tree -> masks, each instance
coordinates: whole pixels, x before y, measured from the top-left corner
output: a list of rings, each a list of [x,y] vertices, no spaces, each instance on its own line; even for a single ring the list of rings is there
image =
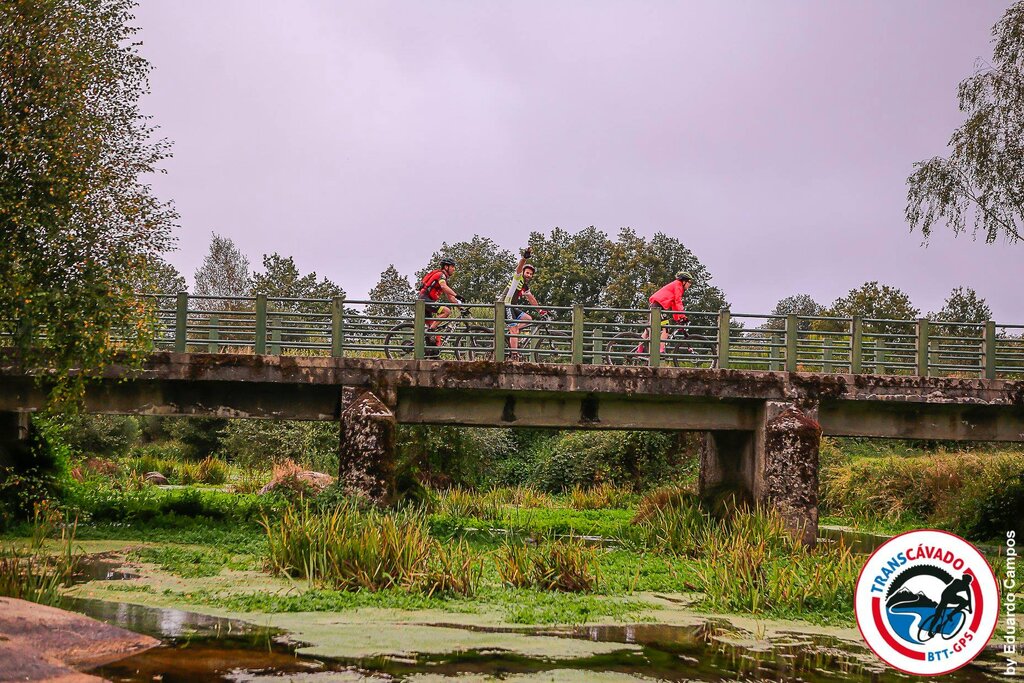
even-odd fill
[[[543,305],[568,307],[578,304],[586,306],[598,306],[608,279],[608,264],[612,244],[607,234],[591,226],[574,234],[556,226],[546,238],[541,232],[531,232],[529,242],[534,254],[531,260],[538,269],[531,288]]]
[[[938,313],[929,313],[926,317],[937,323],[948,323],[938,326],[938,333],[959,336],[979,337],[983,336],[983,330],[976,325],[992,319],[992,311],[983,298],[979,297],[976,291],[971,288],[961,286],[952,290],[943,307]],[[955,325],[947,324],[956,322],[975,323],[975,325]]]
[[[252,294],[264,294],[271,298],[322,299],[331,299],[337,296],[344,296],[344,290],[325,276],[318,281],[315,271],[302,276],[292,257],[283,257],[276,253],[263,256],[264,273],[253,273],[252,286]],[[329,305],[323,303],[307,302],[286,302],[276,308],[307,313],[326,313],[329,309]]]
[[[822,315],[824,307],[807,294],[798,294],[780,299],[773,310],[771,315],[786,316],[793,314],[805,317]],[[771,319],[762,328],[767,329],[780,330],[785,329],[785,320],[779,319]],[[812,320],[799,320],[798,329],[805,331],[812,329]]]
[[[859,288],[851,290],[845,297],[836,298],[825,315],[836,317],[850,317],[857,316],[874,319],[901,320],[916,320],[920,313],[919,309],[913,306],[909,296],[898,288],[882,285],[876,281],[869,281]]]
[[[948,144],[949,157],[937,157],[915,164],[915,171],[909,176],[906,215],[912,229],[919,228],[927,241],[934,224],[945,221],[957,235],[965,231],[970,220],[973,234],[983,230],[989,244],[1001,235],[1013,243],[1024,238],[1024,85],[1024,2],[1018,2],[1009,8],[992,30],[994,48],[992,64],[961,82],[958,90],[959,108],[968,116],[963,125],[954,132]]]
[[[202,264],[195,272],[194,295],[205,297],[245,297],[252,295],[252,281],[249,262],[230,238],[224,238],[213,232],[209,251]],[[232,310],[240,307],[228,299],[212,298],[198,301],[194,307],[203,310]]]
[[[264,294],[269,297],[290,298],[311,298],[326,299],[344,295],[342,288],[324,276],[318,281],[315,271],[302,276],[292,257],[283,257],[276,253],[263,256],[264,273],[253,273],[252,292],[256,294]]]
[[[179,292],[187,291],[187,284],[184,277],[174,266],[157,255],[156,257],[152,258],[144,270],[140,281],[137,286],[138,291],[149,293],[173,296]]]
[[[648,308],[648,299],[656,290],[673,279],[676,272],[687,271],[694,277],[693,284],[687,293],[685,301],[686,308],[691,311],[714,312],[728,305],[722,291],[711,284],[712,276],[696,256],[677,239],[658,232],[649,242],[629,228],[623,228],[612,246],[608,264],[609,278],[601,304],[609,307],[644,309]]]
[[[168,142],[154,139],[154,129],[140,111],[139,100],[148,90],[149,65],[139,53],[134,34],[131,0],[10,0],[0,4],[0,229],[5,237],[0,243],[0,332],[14,334],[26,365],[50,371],[39,375],[54,383],[51,395],[54,404],[70,405],[83,394],[85,383],[118,355],[120,362],[133,362],[152,343],[153,311],[140,306],[133,290],[145,265],[171,246],[171,231],[178,216],[170,203],[157,200],[145,180],[170,155]],[[27,334],[45,327],[45,338]]]
[[[829,317],[850,317],[859,316],[863,318],[882,320],[916,320],[920,314],[920,310],[912,305],[909,296],[900,289],[886,285],[881,285],[876,281],[869,281],[859,288],[851,290],[845,297],[837,298],[823,314]],[[908,333],[908,328],[906,324],[883,323],[871,323],[871,332],[895,334]]]
[[[370,300],[374,302],[366,306],[366,314],[374,316],[383,316],[394,318],[409,314],[409,307],[377,302],[412,302],[416,295],[407,277],[400,274],[392,263],[382,272],[377,283],[369,293]]]
[[[516,262],[511,251],[501,248],[490,238],[474,235],[471,240],[454,243],[450,245],[444,242],[436,253],[435,251],[426,267],[417,272],[417,283],[421,282],[424,274],[437,267],[442,258],[452,258],[456,263],[456,274],[448,284],[458,293],[460,299],[467,302],[492,303],[501,297],[514,271]]]

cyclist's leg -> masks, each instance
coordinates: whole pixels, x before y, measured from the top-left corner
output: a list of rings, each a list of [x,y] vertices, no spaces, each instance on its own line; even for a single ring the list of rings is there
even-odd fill
[[[664,355],[666,348],[666,342],[669,337],[669,329],[668,331],[669,321],[664,319],[661,323],[662,327],[661,336],[660,353]]]
[[[941,604],[937,607],[936,611],[931,619],[931,623],[928,629],[929,636],[934,636],[939,631],[940,631],[944,621],[944,617],[947,609],[945,605]]]

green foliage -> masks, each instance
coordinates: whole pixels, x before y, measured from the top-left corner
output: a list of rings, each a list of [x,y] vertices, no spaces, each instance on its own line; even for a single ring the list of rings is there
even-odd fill
[[[513,455],[514,443],[508,430],[441,426],[423,426],[399,425],[397,437],[397,453],[400,470],[411,472],[420,479],[440,488],[455,486],[478,486],[488,478],[493,464]]]
[[[958,90],[959,108],[967,117],[963,125],[954,132],[948,143],[949,155],[915,163],[915,170],[908,179],[906,217],[912,229],[919,228],[927,241],[935,224],[946,222],[956,235],[964,232],[971,221],[973,235],[982,230],[988,243],[994,242],[1000,235],[1012,242],[1024,239],[1024,156],[1020,142],[1024,135],[1024,2],[1015,2],[992,29],[994,48],[991,62],[960,83]]]
[[[605,482],[638,490],[657,482],[674,478],[687,467],[688,459],[681,451],[687,448],[685,440],[672,433],[640,431],[572,431],[563,433],[539,449],[528,481],[546,491],[559,492],[574,486],[592,487]]]
[[[821,316],[824,312],[824,307],[807,294],[797,294],[779,300],[773,310],[772,315],[786,316],[792,314],[800,316]],[[779,319],[773,319],[764,324],[763,329],[784,330],[786,324],[785,320]],[[812,321],[801,320],[797,323],[799,329],[805,331],[812,329]]]
[[[138,422],[134,417],[105,415],[68,415],[59,418],[65,427],[65,440],[72,452],[82,454],[92,454],[108,457],[117,457],[126,454],[140,439],[140,430]]]
[[[258,568],[252,557],[237,557],[222,549],[215,547],[188,547],[175,544],[156,547],[144,547],[133,550],[128,556],[129,560],[155,564],[165,571],[184,578],[208,577],[218,575],[225,568],[238,570]]]
[[[570,508],[581,510],[592,510],[613,508],[618,509],[624,509],[631,506],[636,497],[631,488],[621,487],[607,483],[603,483],[596,486],[587,488],[576,486],[569,490],[567,496]]]
[[[170,231],[177,217],[171,205],[157,200],[144,180],[169,154],[167,142],[151,140],[153,129],[139,110],[139,100],[147,90],[148,64],[141,56],[134,34],[131,0],[101,0],[85,3],[74,0],[17,0],[0,4],[0,198],[0,224],[4,238],[0,243],[0,333],[12,335],[26,365],[44,370],[54,404],[73,404],[83,397],[84,385],[124,350],[119,362],[137,363],[153,340],[153,310],[137,301],[133,288],[148,263],[171,246]],[[44,338],[31,334],[45,329]]]
[[[81,558],[79,553],[74,550],[76,524],[66,524],[55,511],[42,508],[37,508],[28,547],[23,547],[14,542],[0,546],[0,595],[55,606],[61,599],[60,589],[70,584]],[[52,538],[56,538],[59,547],[58,554],[54,555],[47,550],[45,544]]]
[[[854,460],[845,464],[823,468],[821,475],[821,508],[825,513],[872,519],[934,525],[949,529],[974,540],[987,540],[1013,525],[1024,508],[1024,453],[1010,451],[1002,453],[942,453],[909,457],[891,456]]]
[[[943,307],[938,313],[928,313],[926,317],[933,322],[933,334],[950,336],[967,337],[982,340],[985,331],[980,327],[976,326],[949,324],[958,322],[983,323],[992,319],[992,311],[983,298],[979,297],[975,289],[960,286],[952,290]]]
[[[222,434],[231,422],[221,418],[191,417],[166,418],[163,428],[170,438],[181,445],[181,456],[190,460],[200,460],[216,453],[221,449]]]
[[[242,253],[231,239],[212,233],[210,248],[202,264],[194,274],[195,285],[193,294],[199,296],[228,297],[244,297],[252,295],[252,281],[248,258]],[[236,304],[228,300],[218,299],[198,300],[190,306],[198,309],[213,310],[231,310],[237,308]]]
[[[453,259],[457,265],[455,274],[448,284],[456,292],[463,301],[489,303],[496,301],[506,287],[515,267],[515,260],[511,251],[500,248],[491,238],[474,235],[472,240],[452,243],[443,242],[440,248],[433,253],[428,263],[416,275],[417,288],[423,277],[427,272],[438,267],[440,260],[445,257]]]
[[[344,296],[344,290],[324,276],[318,281],[315,271],[302,276],[292,257],[283,257],[275,253],[263,256],[264,273],[254,273],[252,281],[252,294],[265,294],[270,297],[330,299],[336,296]],[[291,303],[288,309],[306,312],[314,312],[311,304]]]
[[[218,452],[245,469],[269,470],[273,465],[289,460],[299,463],[303,468],[334,474],[338,472],[338,424],[334,423],[264,420],[230,420],[219,432]]]
[[[32,416],[28,444],[24,449],[8,452],[9,463],[0,465],[0,529],[28,519],[37,505],[46,505],[48,501],[60,499],[70,481],[69,473],[72,453],[67,443],[68,430],[61,420],[45,415]]]
[[[919,316],[920,310],[913,306],[908,295],[897,288],[886,285],[881,285],[876,281],[869,281],[856,289],[850,290],[846,296],[836,299],[826,311],[825,315],[835,317],[849,317],[858,316],[866,318],[894,320],[914,320]]]
[[[377,283],[370,291],[368,295],[370,300],[377,302],[411,302],[415,297],[416,293],[409,281],[409,279],[399,273],[392,263],[381,274]],[[374,303],[366,306],[366,315],[385,316],[392,318],[409,315],[409,307]]]
[[[598,306],[609,276],[608,265],[612,243],[606,233],[591,226],[573,234],[556,226],[547,237],[542,232],[531,232],[528,242],[535,255],[530,259],[538,268],[538,274],[531,287],[540,302],[553,306],[572,306],[576,304],[587,306]]]
[[[62,505],[73,515],[94,523],[118,522],[143,523],[175,523],[178,517],[200,517],[215,521],[254,522],[279,509],[283,499],[273,495],[249,495],[228,493],[191,488],[164,490],[151,486],[131,488],[108,482],[89,481],[69,485]]]
[[[686,294],[685,302],[687,310],[716,312],[728,304],[722,291],[711,284],[712,275],[696,256],[677,239],[658,232],[648,241],[630,228],[623,228],[612,245],[607,264],[607,282],[602,299],[603,305],[615,308],[648,308],[648,297],[663,285],[673,280],[676,272],[683,270],[690,272],[694,277],[693,284]]]
[[[571,538],[567,540],[546,539],[534,545],[511,542],[507,542],[500,547],[495,556],[495,561],[501,581],[506,585],[517,588],[532,588],[548,591],[579,592],[592,592],[598,584],[597,561],[595,551],[585,545],[581,539]]]

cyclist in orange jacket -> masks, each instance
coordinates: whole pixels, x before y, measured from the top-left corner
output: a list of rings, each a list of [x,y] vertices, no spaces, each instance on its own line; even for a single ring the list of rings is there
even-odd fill
[[[689,272],[681,271],[675,274],[675,278],[657,291],[649,298],[650,308],[673,312],[673,321],[677,324],[684,324],[689,320],[684,312],[684,295],[692,284],[693,277]],[[670,321],[666,318],[662,320],[661,344],[660,348],[663,353],[665,349],[665,341],[668,337],[668,326]],[[642,336],[645,341],[651,336],[649,330],[645,329]],[[643,353],[643,343],[637,347],[637,353]]]

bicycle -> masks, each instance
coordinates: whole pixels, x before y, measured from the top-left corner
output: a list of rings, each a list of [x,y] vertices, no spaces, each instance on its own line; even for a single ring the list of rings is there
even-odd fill
[[[426,358],[449,360],[479,360],[493,357],[492,343],[493,333],[490,328],[474,324],[469,308],[465,306],[452,306],[453,311],[458,309],[460,316],[443,318],[434,329],[425,331],[426,340],[433,336],[440,336],[442,341],[440,346],[425,343],[425,354]],[[390,359],[414,359],[415,324],[411,321],[395,325],[385,334],[384,343],[386,357]],[[427,318],[427,323],[434,319]]]
[[[687,325],[671,325],[668,338],[662,342],[664,346],[661,356],[663,364],[677,367],[716,368],[718,360],[717,338],[688,333]],[[628,330],[616,335],[609,340],[606,346],[605,362],[610,365],[627,365],[646,366],[649,362],[649,339],[645,339],[640,332]]]
[[[524,331],[518,335],[519,340],[518,349],[513,351],[510,344],[511,335],[506,325],[506,351],[508,359],[515,360],[514,354],[527,358],[534,362],[561,363],[570,363],[572,356],[572,334],[557,325],[558,321],[549,314],[545,314],[526,322]]]
[[[935,620],[938,615],[937,612],[921,620],[918,627],[918,642],[927,642],[937,635],[941,636],[943,640],[951,640],[957,636],[967,623],[966,605],[962,604],[957,609],[947,610],[940,621],[936,625]],[[957,623],[950,634],[945,634],[945,628],[952,623]]]

